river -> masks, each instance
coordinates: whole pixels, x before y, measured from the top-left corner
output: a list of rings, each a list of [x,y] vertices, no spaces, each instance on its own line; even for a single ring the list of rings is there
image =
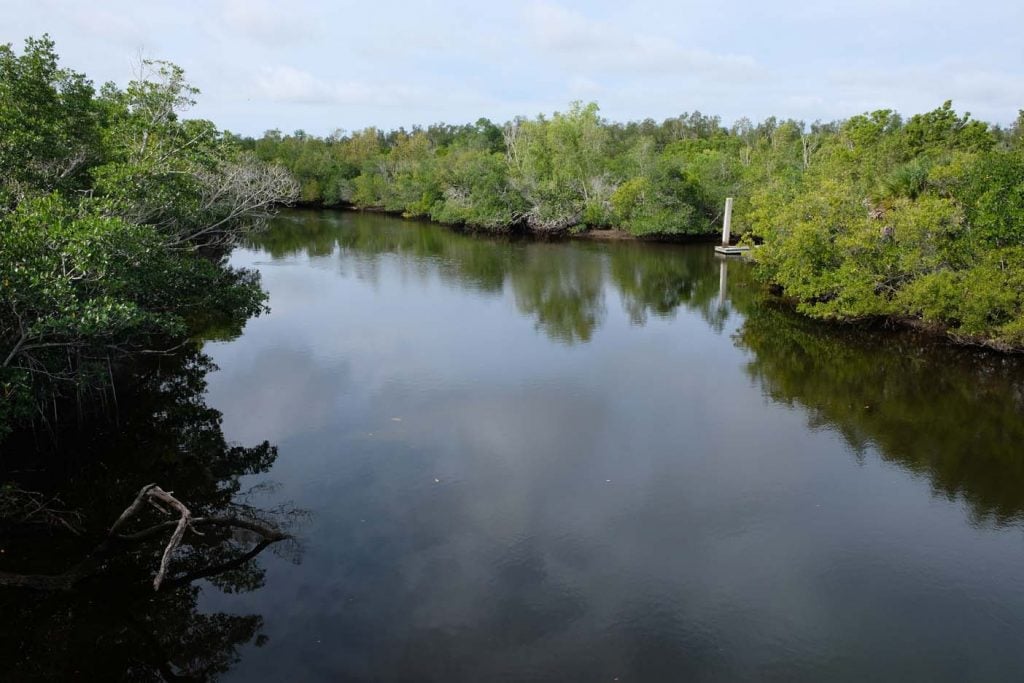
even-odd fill
[[[197,583],[194,614],[259,616],[258,637],[241,638],[222,668],[224,680],[237,681],[1002,681],[1024,679],[1024,369],[1019,359],[951,347],[913,334],[813,324],[766,300],[745,262],[715,258],[711,246],[471,237],[444,228],[375,214],[293,211],[231,257],[232,264],[260,270],[273,311],[249,322],[240,337],[208,342],[204,350],[219,369],[208,374],[203,396],[229,443],[276,445],[276,460],[239,478],[262,508],[288,503],[303,510],[293,552],[260,555],[258,579],[224,590],[223,580]]]

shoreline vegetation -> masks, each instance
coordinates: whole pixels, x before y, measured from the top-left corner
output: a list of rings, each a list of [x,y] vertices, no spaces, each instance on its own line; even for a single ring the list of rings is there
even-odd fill
[[[733,231],[744,243],[755,244],[758,278],[812,318],[839,322],[888,321],[935,331],[954,341],[1009,352],[1024,351],[1024,112],[1006,129],[957,113],[948,100],[935,110],[905,118],[888,109],[826,123],[770,118],[756,124],[745,118],[725,127],[719,117],[693,112],[663,121],[612,123],[600,117],[597,104],[573,103],[567,111],[496,124],[484,118],[467,125],[440,124],[388,131],[371,128],[319,138],[299,130],[288,136],[275,129],[240,142],[257,157],[289,168],[300,185],[299,204],[389,212],[479,232],[604,236],[600,231],[614,229],[643,240],[715,239],[719,233],[725,197],[734,196]]]
[[[226,255],[241,237],[265,224],[278,207],[295,199],[299,188],[286,168],[259,161],[232,136],[208,121],[182,118],[198,94],[174,63],[143,60],[136,78],[123,89],[109,83],[97,89],[85,75],[60,66],[52,40],[28,38],[20,55],[9,45],[0,45],[0,440],[17,424],[35,424],[52,433],[62,423],[117,402],[114,379],[142,358],[169,356],[211,334],[236,335],[246,320],[267,310],[258,272],[227,266]]]

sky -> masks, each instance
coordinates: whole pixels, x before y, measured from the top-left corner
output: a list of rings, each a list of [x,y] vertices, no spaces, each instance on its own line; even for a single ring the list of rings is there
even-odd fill
[[[771,115],[808,121],[838,119],[877,109],[894,109],[906,115],[928,111],[952,98],[955,108],[994,123],[1010,124],[1024,106],[1024,1],[836,0],[831,2],[671,1],[656,2],[541,0],[522,2],[405,1],[251,0],[0,0],[0,42],[20,47],[25,37],[50,33],[64,66],[83,72],[96,83],[129,81],[140,56],[177,62],[203,94],[189,116],[212,119],[219,127],[253,136],[273,128],[322,135],[374,126],[386,129],[439,122],[466,123],[484,116],[498,122],[566,109],[572,100],[598,101],[603,117],[617,121],[665,118],[696,110],[721,117],[727,125],[744,116],[756,121]]]

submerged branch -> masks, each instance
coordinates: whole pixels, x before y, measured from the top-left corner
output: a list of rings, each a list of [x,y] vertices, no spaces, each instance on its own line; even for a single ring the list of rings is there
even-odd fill
[[[81,561],[61,574],[53,575],[20,574],[0,571],[0,587],[18,587],[52,591],[70,590],[82,579],[100,572],[103,567],[101,559],[112,553],[114,546],[120,543],[137,543],[161,536],[164,532],[174,529],[163,551],[153,583],[154,590],[158,591],[165,582],[172,556],[183,540],[186,531],[190,530],[199,535],[203,535],[196,527],[216,527],[245,530],[259,535],[262,539],[253,549],[241,557],[223,564],[199,570],[168,582],[173,588],[193,580],[187,577],[210,576],[235,567],[256,555],[271,544],[289,538],[289,534],[269,525],[253,520],[235,516],[216,516],[194,517],[189,509],[170,492],[165,491],[156,484],[148,484],[141,489],[133,501],[111,526],[104,540]],[[133,533],[120,533],[121,529],[147,505],[152,505],[166,514],[172,514],[168,509],[176,511],[179,519],[162,522]]]

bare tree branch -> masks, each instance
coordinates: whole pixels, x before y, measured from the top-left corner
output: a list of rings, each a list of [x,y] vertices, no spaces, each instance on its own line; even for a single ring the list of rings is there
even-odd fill
[[[102,570],[101,558],[109,553],[117,543],[136,543],[157,537],[170,529],[174,529],[163,551],[158,569],[153,581],[154,590],[159,590],[165,581],[174,552],[180,545],[187,530],[202,535],[195,527],[204,526],[243,529],[261,536],[261,542],[244,557],[252,557],[269,545],[291,537],[280,530],[254,520],[232,516],[193,517],[190,510],[170,492],[165,491],[155,484],[149,484],[141,488],[133,501],[111,526],[104,541],[81,561],[59,575],[40,575],[20,574],[0,571],[0,586],[30,588],[40,590],[70,590],[82,579]],[[179,519],[160,523],[130,534],[118,532],[149,503],[163,504],[178,513]],[[204,575],[217,574],[218,569],[214,567],[196,573]],[[185,577],[168,582],[175,586],[180,585]],[[235,566],[245,560],[235,560],[224,566]]]

